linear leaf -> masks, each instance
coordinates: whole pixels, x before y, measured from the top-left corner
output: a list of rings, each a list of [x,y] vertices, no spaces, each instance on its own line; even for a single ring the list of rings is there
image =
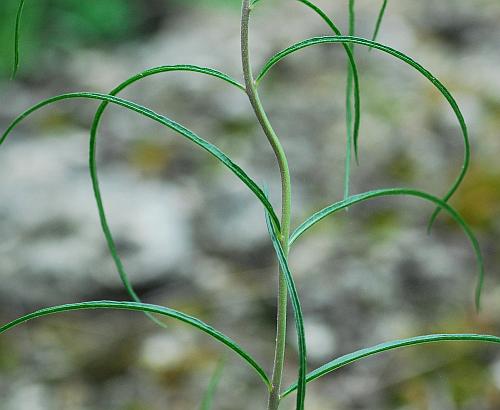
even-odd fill
[[[34,112],[45,106],[59,101],[71,99],[88,99],[106,101],[127,108],[166,126],[204,149],[215,157],[234,173],[255,195],[269,212],[274,223],[279,227],[279,220],[272,206],[261,189],[245,172],[217,147],[197,135],[185,127],[178,123],[141,105],[135,103],[121,98],[105,94],[85,92],[72,93],[64,94],[47,99],[33,106],[17,117],[9,126],[0,139],[0,145],[5,141],[7,137],[16,126],[27,117]]]
[[[354,56],[354,52],[348,44],[342,43],[348,58],[348,74],[346,94],[346,113],[347,135],[344,186],[344,197],[347,198],[349,194],[351,159],[351,149],[353,142],[358,139],[361,118],[360,105],[360,88],[358,71]],[[309,0],[297,0],[315,11],[326,23],[337,36],[343,36],[338,28],[330,18],[326,14],[323,10]],[[351,97],[352,93],[354,97],[354,128],[352,128],[352,108]],[[350,19],[350,36],[354,30],[354,17]],[[354,13],[353,5],[350,9],[350,13]],[[358,153],[355,151],[356,160],[358,160]]]
[[[461,227],[468,238],[471,244],[476,257],[478,268],[478,276],[475,297],[476,308],[480,309],[480,300],[484,279],[484,264],[480,248],[477,239],[470,228],[457,211],[441,199],[425,192],[411,189],[401,188],[394,188],[390,189],[381,189],[354,195],[346,200],[339,201],[315,213],[299,226],[292,234],[290,238],[290,246],[307,230],[326,217],[340,210],[350,206],[373,198],[385,196],[411,196],[420,198],[433,203],[446,211]]]
[[[95,115],[91,129],[89,147],[89,168],[97,207],[101,226],[111,255],[119,275],[130,297],[137,302],[141,301],[134,290],[118,252],[107,218],[100,188],[97,169],[96,158],[96,149],[97,133],[101,119],[109,103],[108,101],[104,101],[100,105]],[[229,76],[219,71],[209,68],[191,65],[167,65],[152,68],[137,74],[131,77],[112,90],[109,95],[115,96],[129,86],[138,81],[157,74],[176,71],[193,72],[204,74],[218,78],[244,91],[245,87]],[[152,320],[161,325],[154,317],[148,315]]]
[[[0,334],[27,321],[40,317],[62,312],[78,310],[108,309],[137,311],[153,313],[173,318],[188,324],[208,334],[232,350],[237,354],[251,367],[252,367],[264,382],[269,389],[270,387],[270,382],[268,377],[260,365],[246,351],[230,338],[199,319],[173,309],[156,305],[133,302],[105,301],[93,301],[77,303],[67,304],[44,308],[18,318],[0,327]]]
[[[215,396],[216,391],[222,375],[224,367],[226,362],[224,358],[219,360],[219,361],[212,375],[208,386],[205,392],[202,402],[200,406],[200,410],[211,410],[213,405],[213,400]]]
[[[461,341],[471,341],[491,343],[500,343],[500,337],[490,335],[472,334],[434,334],[393,341],[379,344],[375,346],[359,350],[349,354],[344,355],[326,364],[311,372],[307,376],[307,382],[310,382],[318,378],[339,368],[369,356],[403,347],[413,346],[421,344],[440,342]],[[297,382],[289,387],[283,392],[282,397],[286,396],[297,389]]]
[[[21,0],[19,4],[18,9],[16,14],[16,18],[14,38],[14,60],[12,74],[12,79],[16,76],[19,66],[19,62],[20,58],[19,57],[20,53],[19,51],[20,47],[19,42],[20,44],[20,29],[23,10],[24,8],[25,0]]]
[[[384,17],[388,2],[388,0],[383,0],[383,2],[380,10],[378,15],[374,31],[372,37],[372,41],[376,41],[378,36],[382,21]],[[371,51],[371,46],[370,49]]]
[[[364,38],[344,36],[327,36],[325,37],[315,37],[296,43],[276,54],[267,61],[257,78],[263,78],[267,73],[275,64],[288,55],[292,53],[307,47],[319,44],[338,43],[352,43],[374,48],[391,55],[408,64],[418,71],[432,83],[445,98],[448,102],[456,116],[460,126],[464,142],[464,160],[459,174],[448,191],[443,198],[444,203],[448,201],[458,188],[464,178],[469,166],[470,158],[470,146],[468,132],[466,123],[458,105],[454,98],[444,85],[425,68],[407,55],[399,51],[387,46]],[[440,211],[441,207],[438,207],[432,216],[429,226],[431,226]],[[354,141],[355,150],[357,151],[357,140]]]
[[[293,309],[298,340],[299,356],[298,385],[298,391],[296,405],[296,410],[303,410],[304,406],[306,390],[307,356],[303,316],[300,301],[293,277],[289,268],[288,261],[282,246],[278,238],[278,234],[267,212],[266,213],[266,221],[269,233],[277,256],[281,271],[285,278]]]

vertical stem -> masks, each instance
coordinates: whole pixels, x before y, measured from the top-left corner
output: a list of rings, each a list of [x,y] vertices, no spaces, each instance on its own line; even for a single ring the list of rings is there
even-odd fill
[[[348,198],[350,194],[350,180],[352,156],[353,134],[352,104],[353,84],[353,73],[352,68],[348,62],[348,73],[346,87],[346,151],[345,164],[344,187],[344,199]],[[355,32],[355,0],[349,0],[349,36],[353,36]],[[354,56],[354,47],[351,43],[347,45],[350,49]]]
[[[280,241],[286,256],[288,256],[290,228],[291,206],[291,182],[287,159],[282,146],[265,112],[259,97],[252,71],[249,52],[249,19],[251,7],[250,0],[243,0],[241,24],[241,48],[243,72],[245,80],[246,91],[256,116],[275,154],[279,166],[281,178],[282,204]],[[273,365],[272,386],[269,397],[268,410],[276,410],[279,405],[283,369],[284,365],[286,334],[287,294],[287,288],[284,273],[280,270],[279,277],[276,340],[274,361]]]

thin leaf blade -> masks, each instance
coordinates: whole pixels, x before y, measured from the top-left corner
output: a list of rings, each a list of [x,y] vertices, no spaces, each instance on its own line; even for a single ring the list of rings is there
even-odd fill
[[[378,14],[376,23],[374,31],[372,37],[372,41],[376,41],[378,37],[378,36],[381,26],[386,10],[388,4],[388,0],[383,0],[381,7]],[[370,46],[370,50],[372,49]]]
[[[217,388],[219,384],[226,362],[225,358],[221,358],[218,362],[216,367],[212,375],[208,386],[203,397],[203,399],[200,406],[200,410],[211,410],[213,406],[213,403]]]
[[[101,226],[108,248],[113,260],[119,276],[130,297],[137,302],[141,302],[130,281],[122,260],[119,255],[113,235],[107,219],[105,208],[101,191],[97,169],[96,153],[97,145],[97,135],[99,126],[105,111],[110,103],[109,101],[104,101],[99,106],[94,117],[90,132],[89,149],[89,167],[93,190]],[[155,75],[171,72],[192,72],[202,74],[220,79],[244,92],[245,90],[244,86],[231,77],[219,71],[210,68],[192,65],[163,65],[145,70],[127,79],[112,90],[108,95],[115,96],[136,82]],[[149,314],[147,314],[154,322],[163,327],[165,325]]]
[[[443,209],[460,225],[470,242],[475,255],[478,267],[478,276],[475,294],[475,299],[476,309],[480,310],[480,302],[484,279],[485,274],[484,269],[484,263],[478,240],[468,225],[457,211],[444,201],[428,193],[412,189],[402,188],[393,188],[389,189],[383,189],[375,190],[351,196],[346,200],[340,201],[328,206],[317,212],[310,217],[294,230],[290,238],[290,246],[306,231],[326,217],[355,204],[378,197],[387,196],[411,196],[423,199],[434,204]]]
[[[443,197],[443,201],[447,202],[456,191],[462,182],[469,167],[470,161],[470,145],[467,125],[459,107],[455,99],[445,86],[429,71],[420,64],[405,54],[388,46],[364,38],[345,36],[326,36],[322,37],[315,37],[301,41],[277,53],[266,62],[257,78],[262,79],[276,63],[288,55],[308,47],[321,44],[342,43],[352,43],[374,48],[393,56],[409,65],[415,69],[432,83],[435,88],[444,96],[452,109],[460,126],[464,143],[464,157],[461,169],[448,191]],[[432,216],[429,225],[430,227],[442,208],[438,207]],[[355,139],[355,150],[358,142]]]
[[[54,306],[38,310],[18,318],[0,327],[0,334],[21,324],[37,318],[58,313],[81,310],[109,309],[134,311],[152,313],[172,318],[190,325],[209,335],[229,348],[244,360],[259,376],[269,389],[271,383],[266,373],[256,360],[233,340],[219,331],[199,319],[182,312],[169,308],[157,305],[133,302],[109,301],[105,300],[103,301],[94,301],[66,304]]]
[[[12,71],[11,78],[15,78],[17,74],[19,68],[20,60],[20,39],[21,23],[23,11],[24,10],[25,0],[20,0],[17,11],[16,16],[14,36],[14,56],[13,67]]]
[[[405,347],[415,346],[421,344],[444,342],[470,341],[500,344],[500,337],[491,335],[473,334],[436,334],[434,335],[427,335],[393,341],[379,344],[375,346],[359,350],[342,356],[333,360],[311,372],[307,376],[307,382],[310,382],[339,368],[367,357],[378,354],[383,352]],[[297,383],[294,383],[284,391],[282,396],[285,397],[297,389]]]
[[[42,101],[28,109],[16,118],[8,127],[0,138],[0,145],[4,142],[13,129],[29,115],[45,106],[49,105],[58,101],[74,99],[85,99],[105,101],[115,104],[136,112],[157,122],[169,128],[194,143],[208,152],[226,166],[230,170],[250,189],[263,205],[265,209],[269,212],[274,223],[279,227],[279,220],[272,206],[262,190],[245,172],[244,170],[232,161],[229,157],[213,144],[205,140],[187,128],[165,116],[157,113],[150,109],[136,103],[114,96],[106,94],[86,92],[71,93],[63,94]]]
[[[354,55],[354,50],[347,43],[341,43],[344,49],[348,58],[348,76],[346,90],[346,154],[344,178],[344,198],[349,197],[351,168],[352,146],[354,141],[358,142],[361,119],[361,108],[360,86],[358,70]],[[313,10],[320,16],[336,35],[342,36],[341,32],[335,24],[322,9],[315,4],[308,0],[297,0]],[[349,34],[354,33],[354,2],[349,9],[351,13]],[[354,96],[354,125],[352,122],[352,107],[351,96]],[[357,144],[354,147],[356,161],[359,163]]]

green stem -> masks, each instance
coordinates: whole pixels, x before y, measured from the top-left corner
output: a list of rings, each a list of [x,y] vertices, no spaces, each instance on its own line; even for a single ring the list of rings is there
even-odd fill
[[[259,97],[252,72],[249,51],[249,20],[251,7],[250,0],[243,0],[241,24],[241,48],[243,72],[245,80],[246,91],[256,116],[275,154],[280,169],[282,190],[282,205],[280,241],[286,256],[288,256],[291,212],[291,179],[287,159],[283,148],[266,114]],[[287,292],[287,286],[284,274],[280,269],[279,281],[275,354],[273,366],[272,384],[268,404],[268,410],[276,410],[279,405],[283,369],[284,365],[286,334]]]
[[[352,156],[353,134],[352,104],[353,82],[353,71],[351,65],[348,63],[347,69],[348,71],[346,87],[346,150],[345,163],[344,186],[344,200],[348,198],[350,194],[350,184],[351,168]],[[355,0],[349,0],[349,36],[353,36],[355,32]],[[354,48],[353,44],[348,44],[351,54],[354,55]]]

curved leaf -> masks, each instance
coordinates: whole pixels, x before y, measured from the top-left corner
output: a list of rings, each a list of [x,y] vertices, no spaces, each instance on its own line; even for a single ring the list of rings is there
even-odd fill
[[[403,347],[412,346],[428,343],[456,341],[471,341],[493,343],[500,343],[500,337],[490,335],[472,334],[437,334],[433,335],[427,335],[393,341],[379,344],[375,346],[359,350],[349,354],[344,355],[326,364],[311,372],[307,376],[307,382],[310,382],[318,378],[339,368],[369,356]],[[286,396],[297,389],[297,382],[288,388],[283,392],[282,397]]]
[[[95,115],[91,129],[89,147],[89,167],[95,199],[102,229],[110,252],[121,280],[131,298],[137,302],[141,301],[134,290],[130,282],[122,261],[117,251],[116,245],[110,228],[108,223],[99,183],[96,161],[96,147],[97,133],[100,122],[105,110],[110,102],[105,100],[99,107]],[[195,72],[215,77],[221,79],[245,92],[245,87],[229,76],[216,70],[208,68],[191,65],[168,65],[151,68],[131,77],[119,85],[108,94],[114,96],[129,86],[138,81],[157,74],[176,71]],[[147,315],[158,324],[163,325],[155,319],[151,315]]]
[[[298,391],[296,405],[296,410],[303,410],[304,406],[306,390],[307,356],[303,316],[300,301],[293,277],[289,268],[287,258],[280,242],[278,238],[278,234],[267,212],[266,213],[266,221],[269,233],[279,262],[281,273],[285,278],[293,309],[298,340],[299,356],[298,385]]]
[[[143,106],[121,98],[105,94],[85,92],[72,93],[64,94],[47,99],[33,106],[17,117],[9,126],[0,139],[0,145],[5,141],[7,137],[14,128],[29,115],[45,106],[59,101],[71,99],[88,99],[106,101],[127,108],[166,126],[204,149],[215,157],[234,173],[244,184],[248,186],[270,214],[275,224],[279,227],[279,220],[274,211],[272,206],[261,189],[246,173],[225,154],[218,148],[178,123]]]
[[[269,389],[270,381],[262,367],[242,348],[232,339],[200,320],[184,313],[168,308],[156,305],[133,302],[103,301],[92,301],[77,303],[67,304],[44,308],[18,318],[0,327],[0,334],[27,321],[40,317],[62,312],[78,310],[107,309],[138,311],[152,313],[173,318],[188,324],[208,334],[232,350],[237,354],[252,368],[253,368]]]
[[[25,0],[20,0],[20,1],[16,15],[15,31],[14,38],[14,60],[12,74],[12,79],[16,76],[19,66],[19,62],[20,58],[19,57],[20,53],[19,51],[20,45],[19,47],[20,39],[20,28],[23,10],[24,8]]]
[[[457,117],[462,133],[465,147],[464,158],[461,170],[450,189],[443,198],[444,203],[448,201],[458,188],[466,174],[470,160],[470,146],[467,127],[463,116],[457,103],[445,86],[426,69],[414,60],[403,53],[392,48],[373,41],[357,37],[341,36],[328,36],[324,37],[315,37],[296,43],[271,57],[264,66],[261,72],[257,78],[263,78],[267,73],[275,64],[288,55],[301,49],[318,44],[339,43],[352,43],[374,48],[382,51],[393,56],[406,63],[418,71],[431,82],[446,99]],[[431,226],[441,208],[439,206],[432,216],[429,227]],[[354,141],[355,150],[357,151],[357,140]]]
[[[351,161],[351,149],[353,142],[358,140],[361,117],[360,106],[360,89],[358,72],[356,63],[354,57],[354,52],[348,44],[342,43],[348,58],[348,75],[346,93],[346,113],[347,135],[344,186],[344,198],[348,198],[349,192]],[[320,16],[332,30],[336,35],[341,36],[342,34],[338,28],[322,9],[308,0],[297,0],[310,8]],[[354,127],[352,130],[352,109],[351,96],[354,91]],[[354,17],[350,19],[350,36],[354,28]],[[353,5],[350,9],[350,14],[354,13]],[[356,159],[358,162],[358,153],[356,149],[355,154]]]
[[[471,243],[478,265],[478,277],[475,298],[476,308],[479,309],[480,305],[480,300],[484,279],[484,264],[480,248],[477,239],[467,224],[456,210],[442,200],[428,193],[416,190],[403,188],[393,188],[391,189],[381,189],[354,195],[346,200],[337,202],[315,213],[299,226],[292,234],[290,238],[290,246],[306,231],[314,225],[326,217],[340,210],[350,206],[373,198],[385,196],[414,196],[431,202],[443,209],[460,225]]]

